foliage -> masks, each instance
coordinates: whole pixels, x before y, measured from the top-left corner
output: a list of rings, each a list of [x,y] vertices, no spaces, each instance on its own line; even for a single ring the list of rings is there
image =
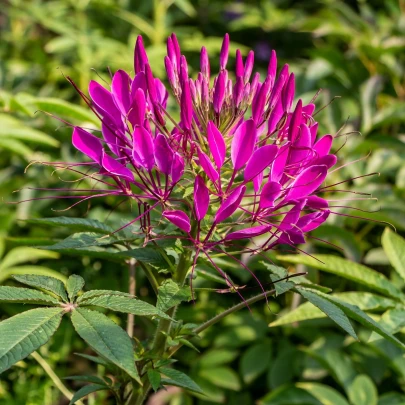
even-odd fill
[[[161,285],[184,250],[182,244],[164,243],[145,249],[135,243],[136,227],[111,235],[111,231],[132,219],[131,208],[111,196],[87,206],[76,206],[50,219],[53,210],[65,210],[69,204],[60,199],[31,201],[17,206],[4,204],[0,208],[0,300],[1,328],[16,329],[13,322],[24,322],[34,339],[21,340],[17,365],[4,372],[0,383],[0,401],[9,404],[58,404],[63,396],[30,352],[38,350],[59,377],[77,376],[63,381],[75,393],[74,401],[88,396],[95,403],[114,403],[128,393],[116,381],[144,374],[155,391],[163,384],[186,388],[166,393],[172,404],[183,403],[310,404],[391,405],[405,403],[403,351],[392,341],[382,340],[380,333],[403,341],[404,244],[405,219],[404,102],[404,5],[402,1],[335,1],[299,2],[291,0],[243,2],[209,1],[140,2],[100,0],[90,1],[46,1],[10,0],[1,12],[0,77],[0,193],[6,203],[48,196],[44,189],[61,187],[60,179],[76,183],[78,178],[66,172],[55,172],[45,165],[32,165],[23,173],[29,161],[73,161],[78,159],[70,145],[70,130],[41,110],[78,125],[94,128],[97,122],[62,75],[71,76],[83,91],[96,73],[109,81],[106,67],[131,69],[130,58],[137,33],[143,34],[152,65],[158,67],[165,52],[164,37],[176,30],[191,65],[198,66],[197,53],[203,43],[212,56],[220,50],[221,36],[227,31],[243,51],[252,46],[264,72],[270,50],[275,47],[281,60],[290,62],[296,74],[298,93],[308,102],[319,88],[323,89],[317,100],[318,109],[334,101],[317,115],[323,132],[336,133],[344,123],[339,154],[345,163],[364,159],[333,174],[333,184],[376,171],[380,174],[339,184],[335,212],[364,217],[371,221],[336,215],[313,233],[313,240],[302,248],[322,262],[302,254],[293,256],[288,252],[268,255],[276,264],[309,273],[305,280],[292,279],[274,284],[281,296],[234,313],[197,336],[194,329],[241,300],[237,293],[219,280],[211,265],[204,259],[199,260],[193,281],[195,302],[190,301],[190,289],[164,283],[156,305],[152,286],[139,266],[136,270],[138,300],[116,291],[128,291],[128,264],[133,259],[142,261]],[[170,353],[176,353],[177,363],[147,358],[147,340],[160,318],[181,301],[175,326],[166,337]],[[261,292],[250,275],[222,256],[215,262],[228,272],[246,298],[251,289]],[[281,268],[265,268],[260,257],[243,257],[264,285],[284,276]],[[124,332],[128,312],[135,313],[135,337],[129,345]],[[67,304],[79,305],[73,327],[66,321],[72,314],[65,310]],[[111,337],[123,340],[118,353],[107,352]],[[57,278],[49,292],[44,282],[33,284],[41,276]],[[30,288],[15,287],[23,274],[29,274]],[[113,332],[103,337],[96,329],[100,322]],[[12,353],[14,343],[0,342],[1,349]],[[126,360],[129,352],[135,360],[136,372]],[[7,354],[1,353],[1,365],[8,365]],[[373,220],[392,223],[398,231],[379,223]],[[379,202],[361,195],[348,192],[372,194]],[[83,293],[83,278],[90,289]],[[347,332],[326,318],[326,313]],[[155,365],[144,370],[141,362]],[[331,288],[333,292],[319,288],[318,284]],[[309,301],[302,305],[300,294]],[[163,78],[163,70],[153,72]],[[93,350],[85,349],[84,340]]]

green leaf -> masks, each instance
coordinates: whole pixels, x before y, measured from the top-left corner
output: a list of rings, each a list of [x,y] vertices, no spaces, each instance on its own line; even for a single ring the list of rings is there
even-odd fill
[[[52,305],[50,304],[56,305],[60,304],[59,300],[49,295],[36,290],[24,288],[4,286],[0,286],[0,302],[24,303],[33,304]]]
[[[373,294],[364,292],[347,292],[343,293],[336,293],[331,295],[349,303],[358,305],[361,310],[366,311],[381,311],[395,307],[397,303],[394,300]],[[300,306],[275,320],[269,326],[273,327],[306,320],[323,318],[327,316],[318,308],[309,302],[305,302]]]
[[[67,380],[76,381],[80,381],[98,384],[102,385],[106,385],[106,382],[101,378],[97,376],[91,375],[81,375],[77,376],[72,376],[64,377],[63,379]]]
[[[328,295],[322,293],[317,291],[313,291],[318,295],[327,300],[328,300],[337,306],[349,317],[382,336],[399,347],[405,350],[405,344],[400,341],[395,337],[389,333],[376,322],[372,318],[362,311],[361,311],[359,307],[355,305],[349,304],[335,297]]]
[[[287,255],[285,256],[277,256],[278,260],[287,262],[307,265],[326,272],[334,274],[358,283],[390,297],[390,298],[394,297],[404,302],[405,297],[398,288],[383,275],[365,266],[331,255],[314,255],[314,258],[303,255]]]
[[[74,301],[77,296],[77,295],[83,288],[85,284],[85,283],[84,279],[80,276],[73,274],[68,279],[66,284],[66,288],[69,298],[71,302]]]
[[[64,312],[62,308],[37,308],[21,313],[0,323],[0,373],[6,370],[19,361],[23,359],[43,345],[48,342],[51,337],[58,328]]]
[[[124,251],[119,253],[118,255],[124,256],[127,258],[134,258],[145,263],[165,268],[170,267],[166,260],[162,254],[159,250],[149,247],[143,247],[145,248],[140,248]]]
[[[155,392],[160,388],[161,384],[161,376],[159,372],[153,369],[148,369],[147,373],[148,379],[150,383],[152,388]]]
[[[383,77],[375,75],[371,77],[361,86],[361,90],[360,95],[361,95],[362,117],[362,127],[361,132],[368,133],[372,127],[373,119],[375,115],[376,106],[375,105],[378,93],[381,91],[382,87]]]
[[[167,319],[171,319],[167,315],[152,305],[144,301],[132,297],[117,295],[100,295],[95,297],[86,299],[82,299],[80,302],[80,306],[96,306],[111,310],[120,312],[133,314],[139,316],[158,316]]]
[[[358,338],[348,318],[342,310],[336,305],[328,300],[323,298],[323,295],[328,296],[322,293],[322,296],[316,292],[301,287],[297,287],[296,291],[327,315],[330,318],[340,326],[349,334],[358,341]]]
[[[29,286],[42,289],[55,294],[61,298],[66,302],[68,302],[68,298],[66,292],[64,283],[60,280],[52,277],[37,275],[14,275],[13,278],[17,281],[23,284],[29,285]]]
[[[157,308],[163,312],[165,312],[169,309],[180,304],[181,302],[191,300],[191,295],[190,288],[185,286],[186,287],[181,287],[172,280],[168,280],[159,287],[158,291],[157,304],[156,303]]]
[[[403,280],[405,281],[405,240],[400,236],[388,228],[386,228],[382,236],[382,246],[392,265],[396,270]]]
[[[223,348],[221,349],[212,349],[204,353],[198,360],[199,364],[202,368],[207,368],[225,364],[230,363],[238,357],[239,353],[238,351]]]
[[[5,280],[15,275],[28,275],[26,274],[35,275],[40,275],[52,277],[60,280],[65,283],[66,277],[54,270],[47,267],[42,266],[30,265],[24,265],[22,266],[12,267],[8,268],[0,273],[0,283]]]
[[[110,296],[114,295],[117,296],[134,297],[134,296],[128,293],[114,290],[92,290],[84,292],[82,295],[81,294],[77,300],[77,303],[81,303],[83,301],[96,297],[108,295]]]
[[[379,325],[383,328],[389,333],[394,334],[400,331],[405,325],[405,309],[401,308],[393,308],[388,310],[383,314],[379,320]],[[375,340],[381,339],[381,336],[373,332],[369,339],[369,343]]]
[[[93,232],[105,234],[109,234],[115,231],[113,228],[97,220],[84,218],[77,218],[65,217],[61,217],[51,218],[44,218],[32,219],[26,220],[27,223],[41,225],[48,227],[50,226],[55,227],[61,227],[69,229],[75,232]]]
[[[284,385],[271,392],[266,395],[258,401],[258,405],[323,405],[320,401],[308,392],[306,390],[296,387],[293,385]],[[327,405],[336,405],[331,403]]]
[[[105,366],[111,365],[111,363],[107,362],[107,361],[100,357],[89,355],[81,353],[73,353],[78,356],[86,359],[97,364],[99,364]]]
[[[244,382],[247,384],[249,384],[255,380],[259,376],[268,368],[271,358],[271,342],[267,341],[268,342],[259,343],[252,346],[247,349],[243,354],[240,363],[240,373]]]
[[[162,367],[158,370],[163,374],[169,378],[161,378],[161,385],[171,385],[180,387],[200,394],[204,394],[200,387],[189,377],[185,374],[177,370],[164,367]]]
[[[137,381],[141,383],[137,369],[135,366],[135,355],[131,339],[125,331],[115,323],[103,314],[99,312],[87,309],[78,308],[72,312],[71,320],[78,334],[84,340],[98,353],[126,372]]]
[[[364,374],[359,374],[354,380],[350,386],[348,391],[348,395],[350,402],[354,405],[377,405],[378,399],[378,393],[374,383],[373,382],[370,377]]]
[[[76,401],[80,400],[80,399],[85,397],[92,393],[103,390],[107,390],[110,388],[109,387],[105,385],[95,384],[90,384],[83,387],[76,392],[69,403],[69,405],[72,405],[76,403]]]
[[[96,116],[89,110],[79,106],[75,104],[70,103],[60,99],[54,98],[32,98],[32,104],[36,106],[36,108],[58,116],[70,119],[73,119],[79,122],[90,122],[98,126],[100,123]]]
[[[238,374],[234,370],[229,367],[219,366],[220,367],[206,368],[202,369],[199,373],[200,376],[210,382],[219,387],[235,391],[239,391],[241,389],[241,385]]]
[[[337,391],[325,385],[318,383],[313,383],[307,382],[309,383],[297,383],[296,387],[304,390],[311,394],[315,398],[323,405],[349,405],[345,398]],[[356,403],[352,405],[361,405]],[[368,405],[372,405],[371,403]]]
[[[30,262],[43,259],[56,259],[60,257],[56,252],[51,252],[29,247],[16,247],[8,252],[1,262],[0,267],[0,272],[1,272],[8,268],[13,267],[22,263]]]

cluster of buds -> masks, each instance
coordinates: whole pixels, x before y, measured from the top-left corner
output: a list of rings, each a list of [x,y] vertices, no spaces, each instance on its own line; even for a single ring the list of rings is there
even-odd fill
[[[236,52],[235,72],[228,71],[229,37],[225,35],[220,54],[219,73],[212,79],[208,53],[204,46],[201,51],[200,70],[196,79],[190,78],[186,58],[182,54],[176,37],[173,33],[168,39],[165,66],[171,89],[180,111],[180,121],[173,118],[167,110],[168,92],[163,83],[153,75],[141,37],[137,40],[134,58],[134,77],[119,69],[113,76],[110,90],[93,80],[89,87],[90,99],[81,94],[101,121],[102,138],[78,127],[73,128],[73,145],[92,160],[91,165],[96,167],[98,179],[111,187],[110,194],[124,195],[138,202],[139,214],[131,223],[139,220],[147,238],[153,235],[154,225],[150,218],[151,210],[159,212],[159,221],[169,221],[178,227],[183,237],[190,241],[198,254],[217,250],[241,240],[261,236],[261,242],[252,253],[271,249],[280,243],[295,247],[305,241],[305,234],[321,225],[330,213],[328,201],[318,195],[330,168],[336,164],[337,157],[330,153],[333,135],[317,136],[318,125],[313,116],[315,107],[312,103],[305,105],[299,99],[294,107],[295,79],[287,64],[282,67],[277,75],[277,55],[272,51],[266,75],[262,81],[259,73],[252,74],[255,54],[251,50],[244,61],[240,51]]]

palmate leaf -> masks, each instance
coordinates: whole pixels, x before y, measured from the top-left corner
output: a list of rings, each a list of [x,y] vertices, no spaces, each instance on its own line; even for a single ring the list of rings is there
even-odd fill
[[[184,301],[190,301],[191,297],[190,287],[181,287],[172,280],[168,280],[159,287],[158,291],[157,304],[157,308],[163,312],[165,312],[169,309],[179,304]]]
[[[114,295],[99,295],[92,298],[84,299],[80,300],[80,306],[96,306],[111,310],[119,312],[128,313],[139,316],[158,316],[167,319],[171,319],[166,314],[147,302],[140,300],[130,296]]]
[[[82,308],[78,308],[72,312],[71,319],[76,331],[82,339],[86,341],[96,352],[107,359],[126,372],[130,376],[141,384],[140,378],[134,361],[135,357],[134,351],[131,340],[127,333],[120,327],[106,316],[99,312]]]
[[[62,308],[38,308],[21,313],[0,323],[0,373],[6,370],[19,361],[23,359],[43,345],[47,342],[58,328],[64,312]]]
[[[77,295],[83,288],[85,284],[85,282],[83,278],[77,275],[71,275],[68,279],[66,284],[66,288],[69,298],[71,302],[75,299]]]
[[[326,272],[331,273],[366,286],[373,290],[388,296],[391,298],[397,298],[398,300],[405,301],[405,295],[390,281],[383,275],[367,267],[336,256],[328,255],[314,255],[314,258],[303,255],[286,255],[284,256],[277,256],[278,260],[286,262],[307,265]]]
[[[27,303],[31,304],[52,305],[59,305],[61,301],[49,295],[36,290],[24,288],[5,286],[0,286],[0,302],[2,303],[6,302],[17,303]]]
[[[79,297],[76,302],[80,304],[80,303],[86,300],[96,297],[108,295],[109,296],[114,296],[112,295],[119,296],[134,297],[134,296],[128,293],[114,290],[91,290],[85,292],[81,295]]]
[[[39,275],[31,275],[14,275],[13,278],[20,283],[28,285],[32,287],[39,288],[50,292],[55,294],[61,298],[67,303],[68,299],[64,283],[61,280],[51,277]]]

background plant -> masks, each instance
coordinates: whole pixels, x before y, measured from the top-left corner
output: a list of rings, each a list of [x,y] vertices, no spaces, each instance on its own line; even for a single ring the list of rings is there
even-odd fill
[[[90,77],[96,77],[91,68],[106,76],[105,66],[128,68],[136,34],[143,33],[151,60],[160,60],[165,51],[164,37],[175,30],[194,66],[202,40],[212,54],[219,51],[223,33],[229,31],[234,41],[263,53],[263,71],[271,48],[275,48],[281,58],[292,63],[297,76],[298,92],[309,98],[321,87],[320,103],[326,104],[336,96],[342,96],[319,114],[323,132],[335,132],[347,121],[344,133],[361,130],[363,136],[351,135],[341,152],[348,162],[373,152],[369,158],[348,167],[340,174],[343,179],[378,170],[381,176],[358,180],[346,186],[357,192],[370,192],[380,200],[372,206],[358,205],[361,209],[381,209],[372,217],[393,223],[401,234],[404,228],[403,142],[401,137],[404,119],[403,98],[403,2],[315,2],[311,4],[290,1],[245,3],[187,2],[134,4],[130,2],[10,1],[3,11],[2,22],[1,66],[2,108],[0,136],[1,195],[8,200],[12,191],[27,186],[52,187],[60,182],[47,168],[36,166],[23,174],[28,160],[71,160],[70,131],[62,127],[55,131],[56,123],[44,114],[33,114],[37,110],[45,110],[82,125],[92,121],[92,116],[83,108],[60,72],[68,74],[84,88]],[[197,362],[193,351],[179,350],[180,369],[189,372],[204,390],[210,392],[210,402],[266,399],[268,392],[291,381],[300,390],[312,391],[312,403],[322,403],[329,392],[313,383],[321,383],[338,391],[355,404],[359,401],[343,384],[349,371],[354,375],[367,374],[369,378],[358,378],[355,385],[375,394],[369,379],[376,387],[380,399],[367,397],[366,403],[394,404],[403,401],[400,355],[393,350],[391,359],[387,358],[388,349],[376,349],[374,344],[349,342],[340,331],[323,319],[310,321],[310,328],[303,324],[267,329],[267,323],[275,321],[280,302],[294,309],[300,299],[288,292],[280,301],[271,303],[272,314],[264,305],[255,304],[252,315],[240,312],[205,334],[197,344],[203,353]],[[344,255],[353,262],[362,262],[387,275],[398,290],[402,288],[401,278],[394,272],[380,246],[381,224],[335,217],[313,235],[344,247],[342,252],[314,241],[305,249],[325,254]],[[25,218],[50,217],[53,209],[65,209],[66,203],[37,201],[16,207],[5,205],[1,206],[1,228],[7,253],[22,245],[50,246],[52,240],[68,237],[68,229],[61,227],[47,228]],[[126,290],[127,265],[103,260],[95,247],[79,258],[67,255],[68,251],[62,251],[58,264],[49,257],[39,257],[36,265],[52,269],[65,277],[76,272],[86,279],[89,288]],[[7,403],[57,403],[61,393],[52,387],[42,368],[32,358],[2,375],[0,394]],[[71,327],[63,322],[52,343],[40,351],[60,376],[74,375],[83,368],[93,372],[95,367],[86,360],[79,361],[71,353],[84,350],[81,341],[71,338]],[[179,317],[201,322],[239,300],[234,294],[218,294],[213,301],[207,293],[201,293],[195,305],[180,310]],[[370,286],[312,267],[307,267],[312,280],[331,287],[337,292],[369,290]],[[351,365],[340,374],[321,361],[327,356],[310,354],[310,350],[322,350],[323,345],[332,345],[332,358],[343,351]],[[103,221],[115,205],[114,198],[92,206],[89,217]],[[254,285],[247,276],[230,263],[224,263],[241,284]],[[131,215],[120,206],[110,216],[110,221],[126,221]],[[387,303],[363,308],[377,318],[389,307]],[[140,295],[149,295],[147,284],[138,271],[138,290]],[[15,305],[1,304],[5,318],[20,311]],[[264,347],[270,346],[273,353],[260,357],[262,364],[252,369]],[[87,206],[67,212],[72,217],[84,216]],[[27,378],[38,388],[27,393],[24,386]],[[23,189],[26,198],[37,196],[37,192]],[[295,366],[286,370],[282,368],[292,357]],[[79,382],[66,382],[72,390],[81,386]],[[124,327],[125,317],[115,317]],[[95,401],[103,403],[102,391]],[[2,283],[13,285],[14,281],[3,279]],[[281,403],[274,397],[267,403]]]

